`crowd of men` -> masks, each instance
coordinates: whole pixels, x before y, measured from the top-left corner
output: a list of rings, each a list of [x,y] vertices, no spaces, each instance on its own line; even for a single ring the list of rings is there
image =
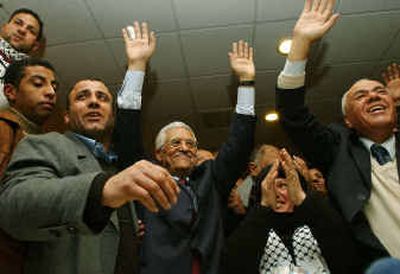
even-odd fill
[[[400,66],[392,64],[383,73],[384,84],[372,79],[358,79],[342,96],[343,123],[325,126],[305,106],[305,68],[312,44],[330,31],[340,16],[334,12],[335,0],[305,0],[304,7],[293,29],[292,46],[283,69],[277,78],[276,105],[281,115],[281,125],[303,156],[290,155],[287,149],[264,143],[254,149],[255,117],[255,69],[253,48],[243,40],[234,42],[228,55],[230,66],[238,81],[236,105],[226,142],[214,153],[199,148],[195,132],[189,125],[181,121],[173,121],[161,128],[154,141],[154,154],[149,159],[143,149],[140,112],[146,67],[156,48],[156,36],[146,23],[134,22],[132,36],[128,27],[122,30],[126,53],[127,70],[118,94],[114,94],[100,78],[79,79],[68,92],[64,118],[67,132],[44,132],[43,125],[53,115],[57,98],[58,74],[50,62],[36,57],[43,38],[43,22],[34,11],[24,8],[16,10],[1,28],[0,47],[1,90],[0,99],[0,273],[88,274],[179,273],[190,274],[241,273],[363,273],[369,268],[368,273],[394,273],[400,269],[400,242],[396,236],[400,228],[399,146],[396,108],[400,95]]]

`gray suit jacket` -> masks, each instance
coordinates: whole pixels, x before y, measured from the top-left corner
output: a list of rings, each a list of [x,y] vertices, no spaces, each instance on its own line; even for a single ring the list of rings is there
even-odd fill
[[[98,162],[86,146],[70,133],[64,135],[57,133],[50,133],[43,135],[26,137],[18,145],[5,175],[5,183],[0,191],[0,224],[3,229],[19,240],[27,241],[28,251],[24,273],[59,274],[112,274],[118,249],[119,236],[116,212],[112,213],[110,223],[99,233],[95,235],[83,221],[84,210],[89,192],[93,179],[103,171]]]

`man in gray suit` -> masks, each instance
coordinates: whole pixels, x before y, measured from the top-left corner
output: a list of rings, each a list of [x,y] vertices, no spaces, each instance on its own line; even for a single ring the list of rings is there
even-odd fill
[[[178,189],[173,179],[165,169],[144,160],[136,163],[117,173],[115,166],[116,155],[112,152],[111,139],[115,117],[115,98],[102,81],[95,79],[85,79],[77,82],[68,95],[68,107],[64,118],[70,131],[64,134],[54,133],[29,136],[22,140],[16,150],[5,174],[5,181],[0,193],[0,224],[3,229],[19,240],[27,241],[28,247],[24,273],[70,274],[115,273],[134,273],[134,269],[130,268],[129,263],[134,260],[134,237],[129,225],[135,223],[135,216],[131,201],[138,201],[151,211],[156,212],[160,209],[169,209],[177,200]],[[129,69],[144,68],[154,49],[154,34],[148,35],[147,25],[143,24],[141,35],[129,40],[124,32],[125,43],[128,51],[139,53],[136,57],[129,60]],[[135,22],[135,29],[140,27]]]

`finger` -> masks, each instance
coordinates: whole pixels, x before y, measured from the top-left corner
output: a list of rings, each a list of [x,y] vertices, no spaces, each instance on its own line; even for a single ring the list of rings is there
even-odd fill
[[[243,52],[244,44],[243,40],[239,40],[238,47],[238,55],[239,57],[243,57]]]
[[[318,12],[322,14],[326,12],[326,8],[327,8],[329,2],[332,2],[329,0],[321,0],[318,8]]]
[[[130,41],[126,28],[122,28],[122,34],[124,41],[125,45],[126,44]]]
[[[156,36],[154,31],[151,31],[150,33],[149,46],[152,54],[153,54],[156,48],[157,40]]]
[[[158,183],[145,176],[138,180],[137,179],[137,184],[141,187],[146,190],[149,195],[164,209],[166,209],[166,210],[171,208],[171,204],[168,199],[166,194]],[[147,198],[147,195],[144,197]]]
[[[386,72],[382,72],[382,74],[381,75],[384,80],[385,84],[387,85],[390,80],[389,77]]]
[[[312,0],[306,0],[304,5],[303,12],[310,12],[311,10],[312,4]]]
[[[136,185],[137,186],[134,186],[135,197],[137,201],[138,201],[150,211],[153,212],[158,212],[159,210],[154,200],[150,194],[144,189]]]
[[[146,40],[147,42],[149,38],[149,34],[148,25],[146,22],[142,22],[141,26],[142,28],[141,27],[142,38]]]
[[[244,53],[243,57],[247,59],[249,58],[249,46],[247,42],[245,42],[244,45]]]
[[[314,0],[312,3],[312,5],[311,10],[317,12],[319,8],[321,0]]]
[[[159,166],[149,163],[149,164],[144,167],[143,166],[143,171],[146,176],[147,176],[159,187],[163,194],[165,194],[168,199],[169,203],[175,204],[177,201],[177,196],[180,191],[179,187],[176,183],[175,181],[169,173],[163,168]],[[159,194],[158,189],[154,189],[158,192]],[[160,196],[161,200],[164,197]]]
[[[140,26],[138,21],[135,21],[133,27],[134,27],[135,37],[137,39],[141,39],[142,37]]]
[[[324,32],[325,33],[331,28],[334,26],[337,21],[339,17],[339,14],[337,13],[335,14],[334,14],[325,22],[323,26]]]
[[[253,62],[254,58],[254,51],[253,47],[250,47],[249,50],[249,60]]]

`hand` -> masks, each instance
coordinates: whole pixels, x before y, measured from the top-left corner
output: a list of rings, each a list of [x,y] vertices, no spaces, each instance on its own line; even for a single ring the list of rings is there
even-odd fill
[[[244,215],[246,213],[246,209],[243,203],[239,193],[238,193],[237,189],[243,182],[243,180],[239,179],[236,183],[231,192],[228,199],[228,207],[233,210],[233,212],[240,215]]]
[[[333,9],[335,4],[335,0],[305,0],[305,4],[303,10],[294,27],[293,32],[291,51],[289,54],[288,58],[293,61],[298,60],[305,60],[307,57],[309,49],[312,43],[313,42],[321,38],[336,22],[339,16],[338,14],[332,14]]]
[[[269,207],[273,209],[277,208],[276,207],[276,198],[275,185],[275,181],[278,175],[279,160],[275,160],[272,166],[267,175],[264,179],[261,184],[262,193],[261,201],[261,205],[265,207]]]
[[[385,71],[383,71],[382,76],[389,92],[393,98],[396,104],[396,105],[400,105],[400,67],[398,64],[394,63],[387,67]]]
[[[284,171],[288,187],[288,189],[289,199],[297,206],[301,204],[304,200],[306,196],[301,186],[299,177],[291,157],[285,149],[282,149],[280,153],[281,159],[281,164]]]
[[[239,77],[239,81],[253,81],[255,78],[255,68],[253,60],[253,48],[249,46],[247,42],[241,41],[232,43],[232,51],[228,53],[230,61],[230,65],[234,73]]]
[[[293,156],[293,163],[296,169],[304,178],[309,184],[310,182],[309,170],[306,163],[302,158],[295,156]]]
[[[117,208],[129,201],[133,201],[137,200],[149,210],[153,212],[158,212],[159,210],[158,205],[164,209],[168,209],[177,202],[177,196],[180,190],[176,183],[167,170],[159,166],[144,160],[142,160],[113,176],[105,183],[102,194],[102,205],[113,208]]]
[[[140,27],[139,22],[135,21],[133,26],[135,35],[134,39],[129,37],[127,29],[123,28],[122,30],[128,62],[128,69],[133,70],[138,70],[145,71],[146,66],[149,60],[153,54],[155,50],[156,46],[156,39],[155,34],[152,30],[149,34],[148,26],[146,22],[143,22]]]

